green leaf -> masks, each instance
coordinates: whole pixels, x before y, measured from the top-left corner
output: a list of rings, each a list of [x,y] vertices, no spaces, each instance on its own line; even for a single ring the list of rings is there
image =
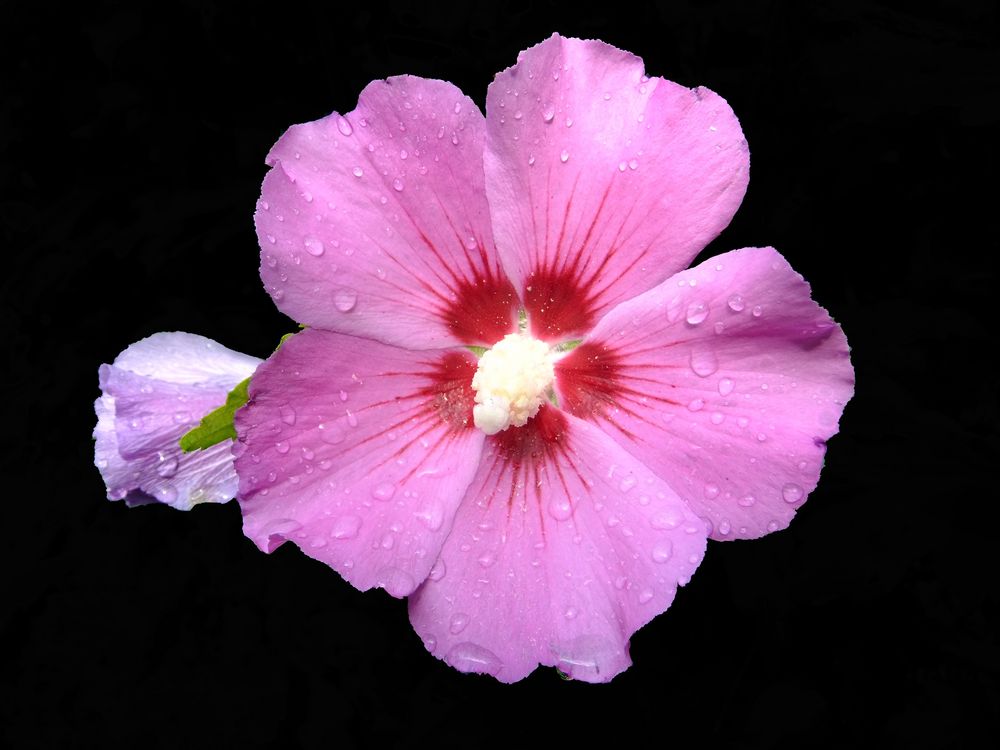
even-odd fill
[[[185,453],[208,448],[228,439],[235,439],[237,435],[233,423],[235,411],[248,402],[248,386],[251,378],[247,378],[235,386],[227,395],[225,404],[206,415],[202,419],[199,425],[183,435],[178,443]]]
[[[480,346],[468,345],[466,348],[471,351],[475,354],[477,358],[481,358],[488,348]]]

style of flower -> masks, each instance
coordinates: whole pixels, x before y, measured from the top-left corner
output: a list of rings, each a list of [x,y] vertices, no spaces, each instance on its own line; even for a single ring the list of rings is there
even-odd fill
[[[237,461],[245,533],[265,552],[290,540],[362,590],[377,586],[409,601],[410,620],[429,651],[459,670],[488,673],[505,682],[518,681],[543,663],[583,681],[606,681],[629,666],[629,635],[667,607],[701,561],[708,539],[752,539],[785,527],[817,483],[825,448],[854,385],[847,342],[840,328],[811,300],[808,284],[771,248],[738,250],[684,270],[699,251],[727,225],[742,199],[748,179],[748,150],[737,119],[718,94],[645,76],[640,59],[603,43],[555,36],[522,53],[488,88],[486,117],[452,84],[406,76],[373,82],[362,92],[356,110],[290,128],[272,149],[256,215],[263,283],[280,309],[309,328],[286,342],[252,377],[249,404],[236,415]]]
[[[123,500],[130,506],[159,502],[184,510],[204,502],[225,502],[235,497],[238,483],[233,464],[232,439],[203,450],[183,454],[178,440],[206,414],[222,405],[231,389],[252,374],[261,360],[228,349],[205,337],[178,332],[155,334],[129,346],[109,365],[102,365],[99,372],[102,395],[94,402],[98,421],[94,431],[95,463],[105,482],[109,500]]]

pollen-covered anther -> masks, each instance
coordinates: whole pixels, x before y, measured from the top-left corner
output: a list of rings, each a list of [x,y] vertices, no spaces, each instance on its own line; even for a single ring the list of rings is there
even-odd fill
[[[481,356],[471,385],[476,392],[473,413],[475,425],[486,434],[493,435],[512,426],[522,426],[535,416],[550,392],[554,379],[555,352],[546,344],[525,334],[516,333],[508,335]]]

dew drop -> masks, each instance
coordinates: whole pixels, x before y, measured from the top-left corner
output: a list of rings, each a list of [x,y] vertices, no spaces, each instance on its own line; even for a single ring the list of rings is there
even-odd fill
[[[741,294],[732,294],[728,299],[727,304],[730,309],[735,312],[740,312],[745,309],[745,301]]]
[[[427,528],[432,531],[436,531],[440,529],[443,524],[444,518],[444,512],[442,506],[435,501],[430,503],[414,514],[418,520]]]
[[[793,504],[800,501],[804,495],[804,491],[800,485],[793,483],[788,483],[783,486],[782,491],[782,497],[786,503]]]
[[[503,663],[492,651],[475,644],[466,642],[457,645],[449,651],[445,658],[446,663],[458,671],[464,673],[481,673],[495,675],[502,669]]]
[[[404,184],[401,178],[395,178],[392,183],[392,186],[395,191],[400,192],[404,190]]]
[[[495,563],[496,559],[494,554],[490,552],[486,552],[478,558],[478,562],[482,568],[486,568],[490,567]]]
[[[350,427],[358,427],[358,420],[355,414],[354,414],[349,410],[347,410],[347,421]]]
[[[398,598],[404,597],[413,591],[416,587],[416,583],[413,577],[407,572],[399,568],[394,567],[390,567],[380,571],[378,574],[379,585],[388,593],[392,596]]]
[[[654,529],[663,530],[673,529],[680,525],[683,519],[682,515],[677,509],[668,508],[654,515],[650,520],[650,524]]]
[[[469,615],[462,613],[456,613],[450,618],[449,627],[449,631],[454,635],[460,634],[465,629],[469,623],[470,619]]]
[[[325,248],[323,242],[316,238],[312,237],[307,237],[304,241],[304,245],[308,253],[316,258],[324,254]]]
[[[763,311],[761,306],[757,305],[752,309],[752,313],[753,317],[757,318],[761,316]]]
[[[637,485],[637,480],[634,475],[630,474],[622,479],[619,484],[619,490],[624,493],[628,492]]]
[[[342,116],[337,118],[337,127],[340,133],[345,136],[349,136],[352,134],[353,130],[350,124],[347,119]]]
[[[330,536],[338,540],[350,539],[356,537],[362,525],[362,519],[355,515],[347,515],[341,517],[336,521],[331,529]]]
[[[701,398],[696,398],[688,403],[687,407],[689,411],[695,412],[701,410],[704,406],[704,402]]]
[[[650,602],[654,597],[654,592],[648,588],[643,588],[638,595],[638,600],[640,604],[644,604]]]
[[[393,497],[396,491],[396,486],[388,482],[384,482],[376,485],[372,490],[372,496],[377,499],[383,501],[388,501]]]
[[[754,505],[756,501],[755,495],[751,494],[747,494],[742,497],[737,501],[740,506],[745,507],[750,507]]]
[[[629,161],[628,165],[630,170],[636,170],[638,166],[638,160],[633,158]]]
[[[625,161],[621,161],[618,165],[618,169],[620,172],[624,172],[627,168],[627,164]]]
[[[361,178],[363,175],[363,169],[359,166],[355,166],[352,171],[353,175],[357,178]]]
[[[565,164],[568,160],[570,156],[568,150],[563,150],[560,155],[560,161]]]
[[[165,456],[160,453],[160,462],[156,467],[156,471],[157,475],[163,478],[168,478],[176,474],[178,466],[178,462],[176,458],[171,456]]]
[[[275,450],[280,454],[287,454],[289,450],[289,446],[288,442],[284,441],[280,441],[274,444]]]
[[[445,575],[447,571],[447,568],[443,558],[438,558],[430,569],[428,576],[431,581],[440,581]]]
[[[707,377],[715,373],[718,368],[718,360],[714,351],[710,349],[692,349],[690,357],[690,365],[693,372],[700,377]]]
[[[703,490],[705,498],[710,500],[715,498],[719,495],[720,489],[716,484],[709,483],[705,485],[704,490]]]
[[[551,123],[554,119],[555,113],[553,107],[549,106],[543,111],[542,118],[545,123]]]
[[[349,312],[355,308],[357,300],[357,293],[352,289],[346,288],[342,288],[335,291],[333,295],[333,300],[335,308],[342,312]]]
[[[673,553],[673,548],[672,543],[668,540],[662,540],[654,546],[651,554],[653,561],[660,564],[667,562],[671,557]]]
[[[713,412],[710,418],[711,423],[715,425],[720,425],[724,421],[725,417],[721,412],[715,411],[717,412]]]
[[[728,396],[734,391],[734,381],[727,377],[723,377],[718,384],[718,392],[723,396]]]
[[[577,608],[572,606],[568,606],[564,611],[564,617],[570,620],[574,619],[578,616],[579,612]]]
[[[687,308],[686,315],[686,320],[689,325],[697,325],[704,321],[708,316],[709,312],[709,308],[708,304],[702,301],[692,302]]]
[[[729,534],[731,530],[731,524],[728,520],[724,519],[719,523],[718,528],[719,534],[724,536]]]
[[[572,514],[572,506],[568,498],[564,497],[557,497],[552,499],[548,505],[548,511],[553,518],[558,521],[563,521],[569,519]]]
[[[294,425],[296,421],[296,410],[291,406],[286,404],[279,407],[279,413],[283,422],[289,425]]]

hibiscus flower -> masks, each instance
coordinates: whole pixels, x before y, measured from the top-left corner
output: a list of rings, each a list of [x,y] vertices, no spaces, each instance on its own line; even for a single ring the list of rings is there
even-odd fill
[[[505,683],[520,680],[543,663],[573,678],[605,682],[629,666],[628,637],[669,605],[703,558],[707,539],[751,539],[785,527],[818,481],[825,448],[854,385],[846,338],[785,260],[771,248],[737,250],[684,271],[698,252],[727,225],[742,199],[748,180],[748,149],[734,113],[718,94],[645,76],[640,58],[605,44],[555,36],[526,51],[488,87],[486,117],[452,84],[404,75],[366,86],[354,111],[291,127],[271,150],[256,216],[263,282],[279,308],[309,328],[286,342],[251,379],[249,404],[236,415],[239,492],[246,534],[266,553],[290,540],[364,591],[375,586],[409,600],[410,620],[429,651],[459,670],[489,673]]]
[[[252,374],[261,360],[226,348],[209,338],[182,332],[160,332],[128,346],[111,364],[101,365],[99,372],[102,395],[94,402],[98,421],[93,434],[95,441],[95,463],[105,482],[109,500],[123,500],[130,506],[159,502],[185,511],[204,502],[226,502],[235,496],[238,483],[233,464],[232,440],[226,440],[207,449],[189,453],[182,451],[178,441],[208,413],[225,403],[229,391]]]

